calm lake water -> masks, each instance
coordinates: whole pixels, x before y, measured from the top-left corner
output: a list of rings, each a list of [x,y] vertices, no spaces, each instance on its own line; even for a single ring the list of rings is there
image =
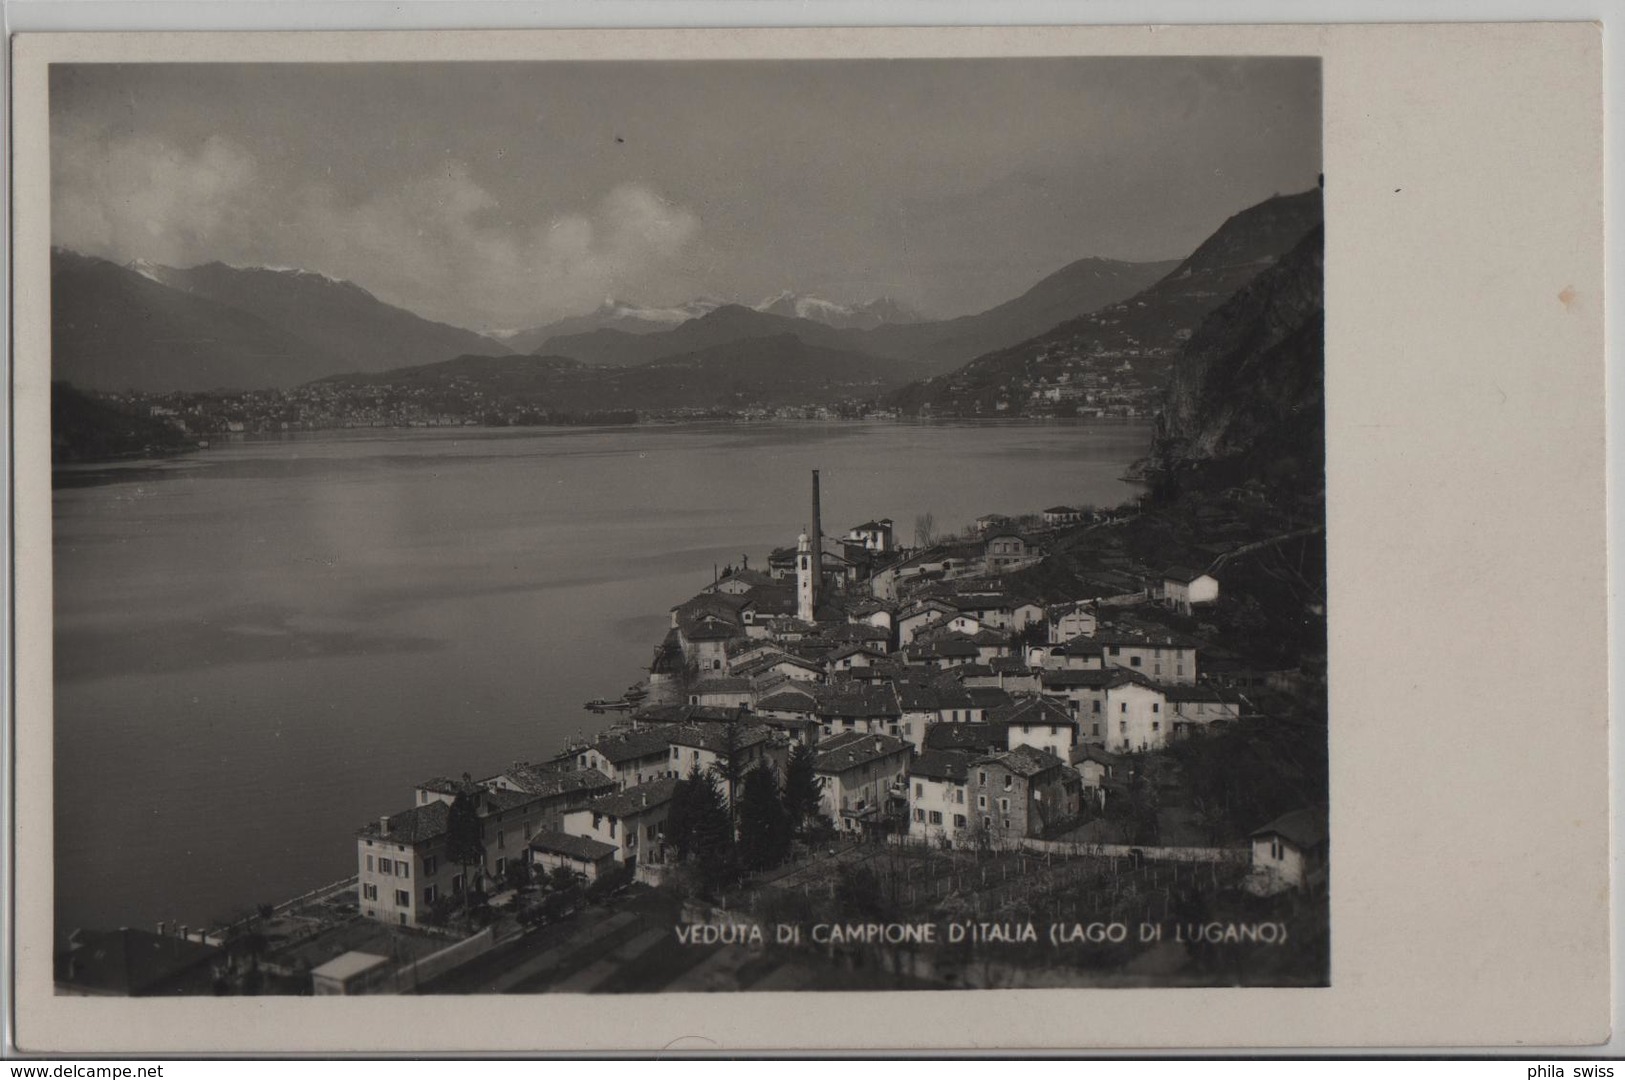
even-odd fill
[[[917,514],[931,511],[940,530],[957,528],[988,512],[1029,512],[1058,502],[1116,504],[1134,492],[1117,478],[1150,444],[1143,424],[783,424],[329,434],[225,445],[171,462],[110,466],[60,475],[55,508],[56,905],[59,927],[207,923],[354,873],[354,829],[409,804],[413,783],[436,774],[488,775],[512,761],[549,755],[571,734],[604,726],[581,703],[618,694],[639,679],[669,621],[668,609],[710,583],[714,566],[748,555],[755,566],[809,523],[809,470],[821,468],[825,531],[835,536],[867,518],[891,516],[907,541]]]

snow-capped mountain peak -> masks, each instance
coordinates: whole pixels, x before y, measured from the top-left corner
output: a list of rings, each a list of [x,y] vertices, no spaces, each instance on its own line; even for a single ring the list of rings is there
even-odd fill
[[[920,314],[887,296],[858,304],[842,304],[816,296],[784,290],[755,304],[755,310],[776,315],[814,320],[836,328],[868,329],[883,324],[921,321]]]

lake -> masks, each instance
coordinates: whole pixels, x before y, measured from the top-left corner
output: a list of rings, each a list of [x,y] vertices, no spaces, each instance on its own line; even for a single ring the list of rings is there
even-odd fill
[[[1150,445],[1148,425],[1109,422],[897,423],[658,424],[630,428],[370,431],[227,443],[174,461],[108,465],[59,473],[54,495],[56,902],[58,929],[217,921],[355,873],[354,830],[409,805],[414,783],[433,775],[488,775],[513,761],[546,757],[575,732],[591,733],[612,720],[583,710],[585,700],[616,696],[639,679],[669,624],[669,609],[710,583],[715,568],[748,556],[755,567],[809,524],[810,469],[821,469],[824,531],[834,536],[867,519],[890,516],[907,543],[918,515],[931,512],[940,531],[954,531],[983,514],[1031,512],[1056,503],[1115,505],[1135,492],[1118,478]]]

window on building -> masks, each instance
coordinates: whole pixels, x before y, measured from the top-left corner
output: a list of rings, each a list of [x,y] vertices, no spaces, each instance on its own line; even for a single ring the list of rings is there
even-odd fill
[[[374,857],[370,855],[365,856],[365,865],[368,872],[374,872]]]
[[[397,907],[411,907],[411,893],[407,890],[395,890],[395,903]]]
[[[987,782],[987,775],[985,771],[978,771],[978,783],[985,786]]]
[[[1096,737],[1100,736],[1100,724],[1095,722],[1092,726],[1092,735]]]
[[[451,891],[454,895],[461,894],[464,890],[464,875],[458,874],[451,879]]]
[[[504,875],[506,869],[507,861],[505,857],[500,857],[495,860],[495,875],[500,878]]]
[[[1001,798],[999,801],[1001,813],[1008,813],[1010,806],[1010,800],[1007,798]]]
[[[367,900],[376,901],[378,897],[378,887],[374,884],[367,884],[362,887],[363,899]]]
[[[1142,666],[1142,658],[1138,655],[1130,657],[1130,666],[1137,668]]]
[[[955,802],[960,805],[964,805],[964,798],[965,794],[963,789],[955,789]]]
[[[941,825],[943,821],[943,816],[941,812],[933,810],[929,812],[929,823],[935,825]]]
[[[1120,713],[1127,713],[1127,703],[1125,702],[1120,704]]]
[[[1152,713],[1160,713],[1160,703],[1153,702],[1151,708]]]
[[[982,821],[984,828],[991,828],[992,820],[990,816],[983,816]]]
[[[1009,830],[1011,826],[1010,824],[1010,820],[1006,818],[1003,821],[1003,827],[1005,830]]]
[[[437,857],[433,856],[426,856],[423,861],[423,872],[425,876],[431,876],[435,874],[438,863]]]
[[[505,830],[499,829],[497,833],[497,846],[500,850],[505,847]],[[640,773],[638,783],[642,782]]]
[[[424,905],[431,906],[437,901],[437,890],[436,886],[432,884],[424,888]]]
[[[967,820],[965,816],[961,814],[954,814],[954,826],[961,829],[967,826]]]
[[[923,809],[917,808],[914,811],[914,821],[918,823],[923,823],[925,819],[925,814]]]
[[[391,859],[379,857],[378,862],[377,872],[384,876],[392,876],[393,861]]]
[[[978,809],[987,809],[987,797],[984,795],[979,795],[977,801]]]
[[[615,839],[616,833],[617,819],[611,818],[609,822],[608,830],[608,834],[611,839]]]
[[[1126,733],[1127,725],[1126,721],[1120,721],[1120,733]]]
[[[1099,714],[1102,710],[1102,703],[1098,700],[1092,701],[1092,713]]]

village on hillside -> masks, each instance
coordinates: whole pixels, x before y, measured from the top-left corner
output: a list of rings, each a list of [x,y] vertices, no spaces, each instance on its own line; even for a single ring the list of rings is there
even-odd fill
[[[1255,604],[1238,594],[1247,562],[1275,549],[1243,503],[1195,508],[1201,536],[1232,539],[1185,546],[1181,562],[1154,566],[1135,554],[1145,509],[1053,506],[1017,519],[988,514],[945,540],[924,517],[905,548],[891,519],[863,521],[836,538],[823,535],[815,470],[809,531],[753,567],[746,556],[672,611],[645,678],[620,698],[587,703],[610,718],[602,731],[483,778],[441,776],[417,781],[406,809],[388,809],[355,833],[356,876],[223,927],[82,935],[69,956],[140,954],[154,966],[147,988],[122,992],[317,993],[1067,985],[1107,985],[1153,975],[1166,984],[1324,982],[1327,842],[1324,775],[1324,645],[1292,658],[1262,645]],[[771,942],[762,926],[924,921],[958,920],[980,944],[897,950],[883,942]],[[1034,926],[1077,926],[1076,948],[1031,940]],[[64,989],[94,993],[96,969],[71,962]],[[1175,940],[1136,941],[1129,927],[1170,924]],[[680,927],[710,928],[705,949]]]

